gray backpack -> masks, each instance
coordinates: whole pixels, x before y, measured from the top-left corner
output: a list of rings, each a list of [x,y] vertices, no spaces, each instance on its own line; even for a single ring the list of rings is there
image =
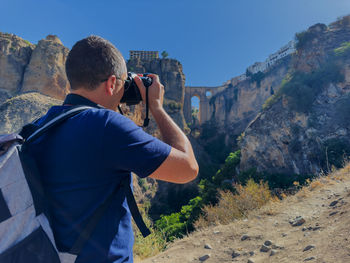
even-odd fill
[[[45,197],[43,189],[39,179],[34,160],[25,151],[26,145],[40,136],[48,130],[62,122],[66,119],[91,107],[77,107],[53,119],[38,129],[25,140],[18,134],[0,135],[0,263],[49,263],[74,262],[75,258],[74,255],[58,253],[51,228],[45,212]]]
[[[126,197],[130,211],[137,225],[144,237],[151,233],[145,224],[139,211],[131,189],[129,180],[123,181],[94,213],[79,233],[79,236],[68,253],[59,253],[56,247],[47,212],[48,204],[44,189],[41,183],[40,177],[35,161],[27,150],[31,142],[69,118],[87,109],[91,109],[92,107],[78,105],[73,107],[67,111],[47,121],[40,127],[32,128],[33,124],[27,125],[27,132],[21,132],[23,137],[17,134],[0,135],[0,263],[70,263],[75,261],[76,255],[78,255],[99,221],[112,202],[114,195],[123,187],[126,191]],[[49,205],[56,205],[52,201]]]

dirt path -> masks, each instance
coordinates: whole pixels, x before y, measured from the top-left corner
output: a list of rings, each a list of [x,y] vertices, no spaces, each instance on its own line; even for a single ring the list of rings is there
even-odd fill
[[[350,165],[346,168],[331,175],[313,182],[294,196],[288,197],[280,202],[274,202],[251,215],[247,219],[237,221],[229,225],[223,225],[196,232],[185,238],[174,243],[164,252],[152,258],[142,261],[142,263],[168,262],[175,263],[198,262],[239,262],[252,263],[267,262],[290,263],[295,262],[350,263]],[[300,226],[292,226],[291,221],[300,216]],[[261,252],[264,243],[267,245],[263,248],[268,252]]]

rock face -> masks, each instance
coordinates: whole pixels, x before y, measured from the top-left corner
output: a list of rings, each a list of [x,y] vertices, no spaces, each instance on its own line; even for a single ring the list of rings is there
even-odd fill
[[[289,97],[284,94],[269,108],[261,112],[249,125],[245,132],[241,145],[241,156],[240,170],[244,171],[250,168],[256,168],[258,172],[293,174],[316,174],[323,170],[331,170],[331,165],[342,161],[342,154],[350,155],[350,123],[349,119],[350,113],[350,58],[346,56],[337,62],[344,77],[343,81],[331,82],[324,86],[318,86],[316,94],[312,99],[308,111],[291,110]],[[330,60],[335,49],[341,47],[343,43],[350,41],[350,26],[349,17],[332,24],[328,27],[324,25],[315,25],[303,34],[311,35],[305,43],[299,47],[297,55],[293,57],[292,66],[289,72],[316,72]],[[307,93],[302,92],[299,99],[303,100]],[[301,88],[296,85],[293,89]]]
[[[40,40],[38,44],[34,50],[30,60],[30,62],[25,71],[23,83],[22,92],[33,91],[37,91],[43,94],[59,99],[64,99],[65,95],[69,93],[69,83],[66,76],[65,69],[65,62],[69,51],[68,48],[64,47],[60,40],[56,36],[50,35],[43,40]]]
[[[0,94],[0,102],[7,98],[12,96],[18,92],[21,88],[25,69],[28,64],[35,46],[23,39],[12,34],[0,33],[0,89],[2,96]]]
[[[69,91],[69,84],[65,72],[65,62],[69,51],[55,35],[48,35],[45,40],[41,40],[36,46],[12,34],[0,33],[0,103],[17,94],[32,91],[36,91],[54,98],[63,99]]]
[[[137,73],[154,73],[159,75],[161,83],[164,85],[165,89],[164,103],[164,107],[167,112],[183,130],[186,126],[183,114],[183,105],[185,85],[185,77],[183,73],[182,66],[179,61],[172,59],[156,59],[149,61],[144,61],[137,58],[128,61],[127,66],[128,70]],[[149,124],[155,130],[155,122]]]
[[[261,109],[267,98],[268,98],[279,89],[281,83],[288,71],[291,58],[290,56],[285,58],[267,72],[265,73],[263,78],[260,82],[254,81],[250,78],[235,85],[228,84],[223,91],[212,97],[210,101],[211,112],[213,112],[212,119],[217,124],[228,134],[234,134],[238,135],[243,132],[251,120],[253,120]]]
[[[45,114],[50,107],[54,105],[59,105],[63,102],[36,92],[32,92],[19,95],[7,100],[0,105],[0,114],[1,118],[0,127],[0,134],[10,133],[17,132],[26,124],[40,117]]]

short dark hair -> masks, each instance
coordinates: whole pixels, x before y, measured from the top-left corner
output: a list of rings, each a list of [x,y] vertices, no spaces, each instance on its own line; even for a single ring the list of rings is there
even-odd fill
[[[108,77],[114,74],[118,78],[120,78],[122,74],[126,72],[126,67],[124,59],[118,49],[110,42],[98,36],[92,35],[79,41],[73,46],[68,55],[65,66],[67,77],[73,90],[82,87],[89,90],[95,90],[103,80],[108,79]]]

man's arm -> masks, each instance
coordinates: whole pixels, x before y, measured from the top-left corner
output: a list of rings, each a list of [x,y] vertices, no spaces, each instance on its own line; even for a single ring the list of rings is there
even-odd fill
[[[160,130],[164,142],[172,146],[170,154],[160,166],[149,176],[152,178],[169,182],[178,183],[186,183],[196,178],[199,168],[193,152],[191,144],[186,136],[182,131],[164,110],[163,106],[164,86],[159,81],[159,76],[151,74],[149,76],[153,79],[153,83],[149,88],[149,108]],[[143,99],[145,98],[145,88],[140,78],[136,76],[135,80],[141,92]]]

